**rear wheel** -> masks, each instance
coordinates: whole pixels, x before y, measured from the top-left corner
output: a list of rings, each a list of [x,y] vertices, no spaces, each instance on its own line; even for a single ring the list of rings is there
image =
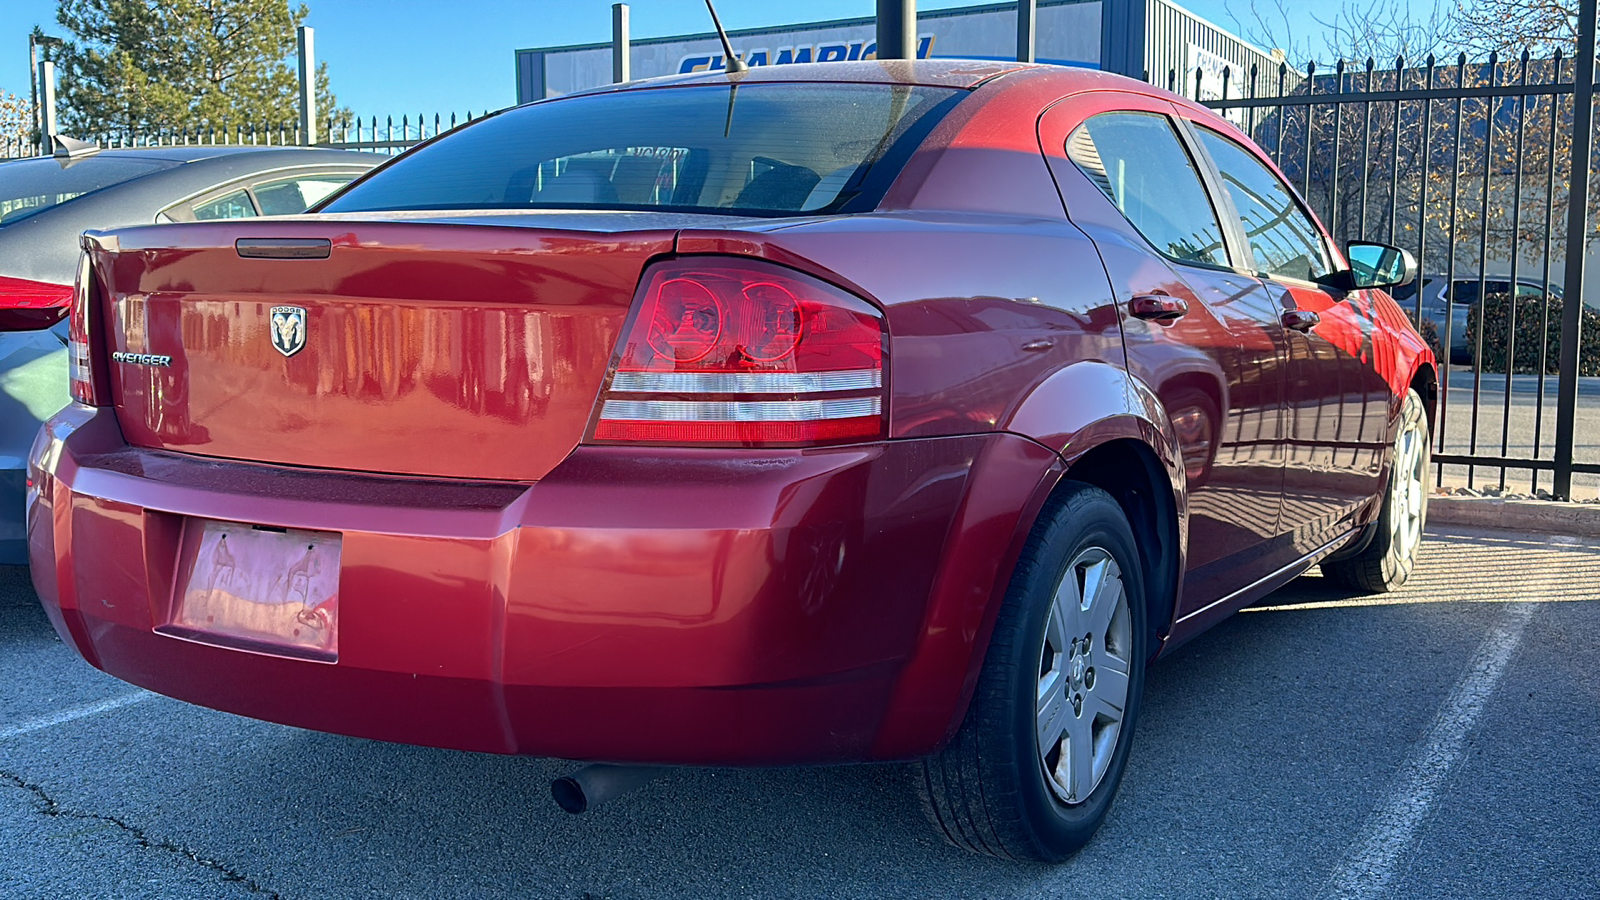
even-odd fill
[[[969,850],[1007,858],[1053,862],[1063,860],[1089,841],[1109,809],[1124,769],[1143,688],[1146,645],[1144,582],[1131,530],[1121,508],[1105,491],[1086,485],[1069,485],[1052,498],[1029,537],[1007,592],[966,719],[948,748],[922,763],[920,785],[929,817],[951,843]]]
[[[1321,567],[1324,575],[1349,588],[1370,593],[1395,591],[1405,584],[1414,569],[1421,545],[1430,483],[1430,435],[1424,404],[1417,392],[1411,389],[1403,403],[1391,470],[1374,536],[1363,550],[1351,556],[1323,563]]]

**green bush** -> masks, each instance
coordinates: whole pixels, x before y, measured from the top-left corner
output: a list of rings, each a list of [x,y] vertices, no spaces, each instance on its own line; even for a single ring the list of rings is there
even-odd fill
[[[1544,310],[1545,298],[1541,296],[1516,297],[1513,373],[1518,374],[1537,374],[1542,353],[1545,363],[1545,374],[1558,374],[1563,299],[1551,297],[1548,302],[1548,321]],[[1482,303],[1470,306],[1467,323],[1468,345],[1475,344],[1480,313],[1483,317],[1482,372],[1502,373],[1506,371],[1508,316],[1512,308],[1510,294],[1489,294]],[[1582,311],[1581,343],[1579,350],[1579,375],[1587,376],[1600,375],[1600,313],[1586,307]]]

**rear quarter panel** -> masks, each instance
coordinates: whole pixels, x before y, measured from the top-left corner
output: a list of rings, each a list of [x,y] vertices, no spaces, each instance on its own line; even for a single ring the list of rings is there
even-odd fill
[[[890,437],[898,439],[1009,431],[1019,439],[976,459],[962,510],[951,526],[926,616],[873,755],[881,759],[914,756],[930,751],[960,724],[1014,562],[1039,507],[1075,457],[1108,439],[1131,438],[1153,445],[1181,486],[1173,440],[1152,393],[1128,378],[1118,311],[1099,253],[1091,241],[1067,219],[1033,127],[1051,92],[1033,91],[951,114],[959,126],[904,173],[878,213],[804,223],[763,234],[689,230],[679,235],[679,254],[730,253],[766,258],[833,282],[883,308],[889,327]]]

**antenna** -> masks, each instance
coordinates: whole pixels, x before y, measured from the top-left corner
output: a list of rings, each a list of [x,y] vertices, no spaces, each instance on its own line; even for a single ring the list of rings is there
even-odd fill
[[[724,49],[726,63],[725,70],[728,74],[735,74],[747,70],[748,66],[736,56],[731,46],[727,33],[722,26],[713,5],[712,0],[706,0],[707,7]]]

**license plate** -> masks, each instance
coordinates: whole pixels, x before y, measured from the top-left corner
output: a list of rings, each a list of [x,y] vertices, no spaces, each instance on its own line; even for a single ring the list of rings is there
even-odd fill
[[[203,524],[188,572],[186,583],[167,625],[159,630],[189,639],[233,647],[334,662],[338,654],[338,596],[341,538],[337,533],[257,528],[249,525],[206,520]]]

